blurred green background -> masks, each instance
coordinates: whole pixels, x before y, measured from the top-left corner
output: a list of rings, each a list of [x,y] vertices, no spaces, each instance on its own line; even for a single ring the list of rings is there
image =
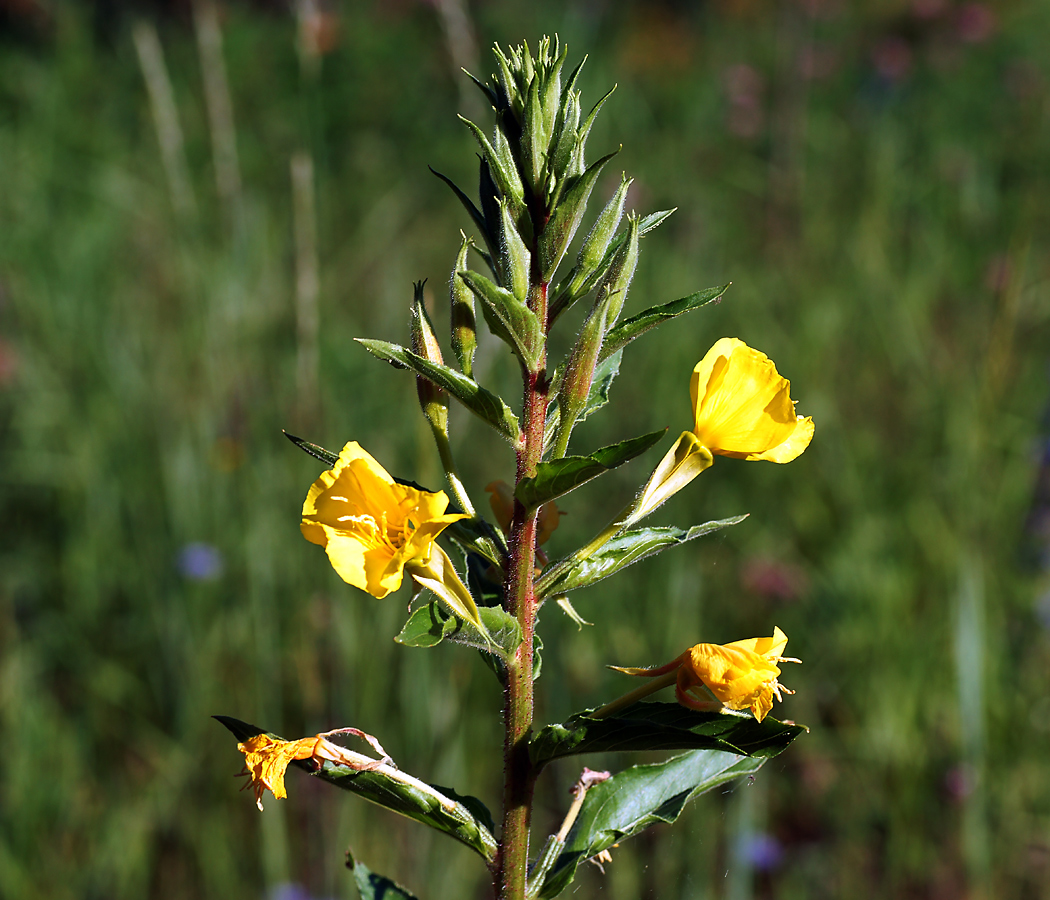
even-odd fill
[[[410,651],[391,642],[406,615],[407,591],[381,603],[343,584],[298,530],[300,502],[321,467],[282,438],[282,427],[334,449],[355,438],[393,472],[436,487],[442,476],[407,374],[384,367],[351,341],[356,335],[406,342],[411,281],[426,276],[436,321],[446,321],[448,276],[467,217],[427,164],[474,188],[476,149],[455,112],[489,121],[459,66],[487,76],[490,46],[557,32],[586,63],[584,109],[618,82],[590,141],[591,158],[623,144],[599,188],[608,197],[623,170],[636,177],[628,207],[679,211],[647,238],[625,314],[731,280],[726,299],[630,347],[609,409],[576,432],[577,451],[668,425],[673,435],[689,425],[688,374],[715,338],[734,334],[773,357],[818,431],[807,454],[785,467],[724,459],[654,517],[679,526],[749,511],[744,524],[639,565],[573,599],[590,628],[545,609],[538,718],[551,722],[632,687],[603,666],[662,663],[697,641],[722,642],[784,628],[803,665],[784,673],[795,694],[779,710],[812,730],[747,784],[702,798],[677,823],[619,847],[603,873],[586,866],[572,896],[611,898],[1050,898],[1050,456],[1047,439],[1050,8],[1045,2],[650,2],[453,0],[154,7],[5,0],[0,18],[0,896],[14,898],[352,898],[345,848],[430,900],[486,896],[486,874],[465,847],[293,771],[287,799],[258,810],[233,777],[242,759],[212,713],[231,714],[293,738],[348,724],[378,735],[403,769],[499,805],[499,687],[474,654],[453,647]],[[571,496],[549,550],[558,555],[595,532],[645,477],[664,447]],[[512,472],[510,448],[454,409],[454,441],[471,491]],[[578,770],[564,761],[543,776],[535,830],[557,827]],[[516,399],[510,354],[487,339],[480,358],[483,381]],[[623,767],[635,758],[588,758],[591,767]]]

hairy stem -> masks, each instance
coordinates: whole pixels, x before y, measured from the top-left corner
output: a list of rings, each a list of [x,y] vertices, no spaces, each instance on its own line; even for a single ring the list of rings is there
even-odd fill
[[[533,721],[533,650],[536,604],[534,577],[536,558],[536,511],[526,509],[516,500],[509,542],[510,555],[505,585],[505,594],[508,612],[517,618],[521,628],[523,640],[509,666],[505,696],[504,787],[504,811],[497,888],[500,900],[520,900],[525,897],[532,795],[536,773],[529,758],[528,743]],[[524,371],[523,440],[517,455],[517,482],[534,475],[543,451],[544,427],[549,387],[542,364],[538,372]],[[543,322],[546,314],[547,284],[539,284],[533,289],[530,303]]]

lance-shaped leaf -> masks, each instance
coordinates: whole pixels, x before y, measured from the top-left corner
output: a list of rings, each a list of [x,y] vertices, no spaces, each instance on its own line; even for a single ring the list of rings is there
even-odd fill
[[[330,468],[334,466],[339,460],[339,454],[335,453],[320,446],[291,434],[286,431],[281,431],[289,440],[309,455],[323,462]]]
[[[493,179],[504,197],[512,202],[519,209],[524,203],[524,191],[522,183],[505,139],[499,142],[499,147],[494,146],[478,126],[463,116],[459,116],[460,120],[470,129],[481,148],[490,166]],[[503,137],[497,121],[496,136]]]
[[[381,765],[369,771],[359,771],[326,760],[320,768],[310,760],[296,760],[291,763],[318,778],[444,833],[473,849],[487,861],[494,860],[498,848],[492,833],[491,815],[479,815],[485,804],[476,798],[459,798],[413,777],[390,765]],[[260,734],[267,734],[277,740],[281,738],[260,728],[231,717],[214,716],[242,742]]]
[[[620,571],[628,566],[659,552],[743,521],[744,515],[709,522],[686,529],[671,527],[651,527],[627,531],[612,539],[591,555],[564,568],[556,564],[552,568],[553,578],[541,577],[536,584],[537,597],[547,597],[554,593],[563,593],[591,585]]]
[[[515,490],[515,497],[528,509],[534,509],[549,501],[561,496],[602,474],[632,459],[651,447],[665,435],[665,429],[602,448],[586,456],[572,456],[538,464],[535,476],[522,479]]]
[[[530,740],[530,755],[534,764],[541,765],[559,757],[597,752],[702,749],[720,750],[740,755],[767,757],[777,755],[796,737],[807,729],[802,726],[784,723],[768,716],[761,722],[745,714],[694,711],[674,702],[638,702],[616,715],[603,718],[588,718],[588,711],[577,714],[564,723],[544,727]]]
[[[522,640],[521,628],[517,620],[499,607],[479,607],[478,613],[489,634],[491,642],[487,641],[472,624],[432,603],[421,607],[413,612],[394,641],[410,647],[425,648],[433,647],[445,640],[490,653],[495,649],[507,659],[516,651]]]
[[[586,404],[577,420],[577,424],[607,404],[612,382],[618,374],[622,353],[617,353],[600,362],[595,368]],[[560,413],[556,400],[549,405],[545,429],[545,448],[550,446],[558,428]]]
[[[517,443],[520,436],[518,421],[510,409],[499,397],[482,387],[474,380],[446,366],[435,364],[396,344],[377,340],[359,338],[355,339],[375,356],[400,368],[407,368],[427,378],[444,389],[466,407],[489,424],[512,443]]]
[[[412,893],[392,880],[371,870],[353,856],[352,852],[348,850],[346,856],[347,867],[352,869],[356,886],[360,895],[361,900],[419,900]]]
[[[524,365],[531,371],[535,371],[543,348],[544,337],[541,325],[536,315],[510,291],[500,287],[481,274],[469,270],[458,274],[466,283],[475,295],[496,318],[502,327],[499,336],[509,341]]]
[[[496,243],[493,239],[494,235],[490,233],[489,226],[484,215],[473,202],[453,181],[443,174],[430,167],[431,172],[445,183],[451,189],[467,211],[475,225],[491,250]]]
[[[544,229],[539,241],[540,264],[544,282],[549,282],[558,266],[582,221],[589,198],[599,174],[606,163],[620,151],[615,151],[597,161],[575,180],[573,184],[560,199]]]
[[[702,290],[666,304],[650,308],[625,320],[607,333],[602,351],[602,359],[622,350],[631,341],[665,321],[699,308],[709,303],[719,301],[730,285],[726,284]]]
[[[555,897],[570,884],[580,863],[655,824],[675,822],[688,802],[697,796],[736,778],[754,773],[766,760],[761,757],[748,757],[716,750],[696,750],[657,764],[630,767],[589,790],[576,821],[536,896],[546,899]]]

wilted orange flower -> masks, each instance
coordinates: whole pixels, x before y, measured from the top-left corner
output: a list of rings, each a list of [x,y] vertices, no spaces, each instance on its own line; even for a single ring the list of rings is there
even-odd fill
[[[237,745],[245,755],[245,774],[249,775],[251,780],[246,786],[252,786],[258,808],[262,810],[262,795],[268,788],[278,800],[286,797],[284,778],[287,768],[293,760],[313,759],[319,766],[326,760],[361,771],[369,771],[391,762],[390,758],[373,736],[352,728],[344,728],[293,741],[283,741],[261,733]],[[328,741],[327,735],[348,733],[367,741],[383,758],[376,760],[352,751]]]
[[[778,374],[774,364],[767,356],[735,338],[723,338],[716,342],[694,369],[690,385],[694,414],[694,435],[714,454],[750,460],[765,460],[781,463],[792,461],[805,450],[814,436],[813,418],[797,416],[790,395],[790,382]]]
[[[506,481],[498,480],[489,483],[484,489],[490,494],[490,505],[497,522],[505,533],[509,531],[513,516],[514,504],[514,492]],[[561,512],[552,500],[539,508],[537,520],[537,545],[542,545],[549,539],[558,526]]]
[[[756,719],[761,722],[772,708],[774,696],[779,701],[782,693],[794,693],[777,682],[781,671],[776,663],[801,661],[782,655],[789,638],[776,626],[772,637],[741,640],[724,645],[702,643],[691,648],[669,664],[655,669],[613,667],[618,671],[644,677],[668,676],[676,671],[676,698],[683,706],[704,711],[722,705],[735,710],[750,709]],[[696,689],[702,685],[707,688],[719,703],[700,698]]]

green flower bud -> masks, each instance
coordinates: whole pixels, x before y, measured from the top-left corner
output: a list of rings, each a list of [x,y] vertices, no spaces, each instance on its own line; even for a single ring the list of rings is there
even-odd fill
[[[450,281],[451,339],[453,349],[461,369],[465,375],[472,378],[472,367],[477,345],[476,318],[474,294],[458,274],[467,270],[467,261],[468,251],[472,243],[471,239],[461,232],[463,238]]]
[[[509,288],[519,301],[526,302],[529,286],[531,255],[525,245],[512,219],[507,203],[501,203],[501,225],[504,286]]]
[[[424,305],[423,294],[424,281],[414,283],[414,298],[412,307],[410,331],[412,352],[432,362],[443,366],[442,354],[431,321]],[[417,393],[421,408],[433,429],[447,435],[447,415],[449,400],[447,392],[428,379],[418,375],[416,379]]]

